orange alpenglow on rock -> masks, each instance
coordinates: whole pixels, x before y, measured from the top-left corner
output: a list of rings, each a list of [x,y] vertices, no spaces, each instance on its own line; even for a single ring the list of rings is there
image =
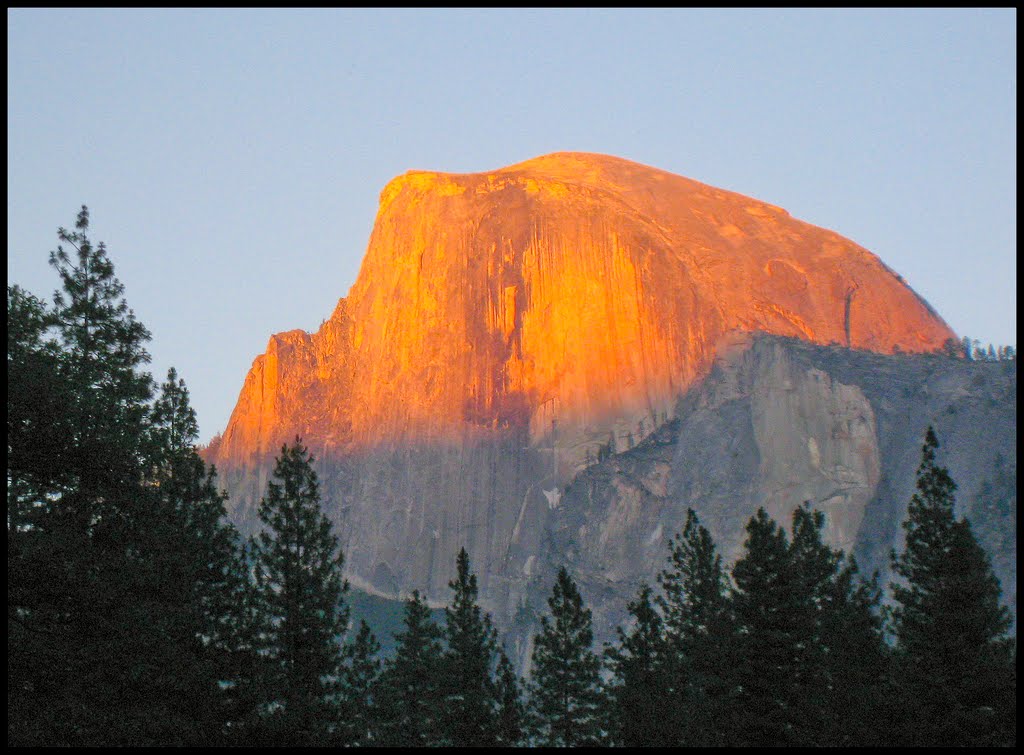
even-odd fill
[[[232,466],[264,461],[298,433],[319,454],[345,454],[369,449],[442,444],[456,446],[496,433],[520,433],[525,445],[557,447],[555,467],[566,478],[612,438],[636,440],[672,414],[678,396],[710,368],[718,341],[730,331],[760,331],[886,353],[933,351],[955,335],[938,315],[872,253],[835,233],[794,219],[779,207],[620,158],[586,153],[555,153],[488,173],[458,174],[411,171],[391,181],[382,191],[377,218],[358,279],[316,334],[295,330],[271,336],[266,353],[255,359],[213,461]]]

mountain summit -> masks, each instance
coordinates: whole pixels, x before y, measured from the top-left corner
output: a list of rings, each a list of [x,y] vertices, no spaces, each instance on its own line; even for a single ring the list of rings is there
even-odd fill
[[[664,563],[667,538],[683,529],[688,508],[695,510],[730,559],[742,546],[744,523],[761,507],[783,524],[805,500],[826,513],[829,545],[854,553],[867,572],[887,574],[889,549],[899,548],[924,430],[934,425],[969,512],[1010,594],[1015,595],[1014,503],[1015,363],[977,363],[930,353],[955,336],[934,311],[872,253],[833,232],[794,219],[779,207],[622,159],[585,153],[556,153],[488,173],[409,172],[387,183],[359,277],[316,334],[295,330],[275,335],[250,370],[224,435],[206,451],[230,495],[231,517],[244,533],[259,527],[257,512],[276,453],[298,434],[316,458],[323,506],[343,544],[347,578],[356,589],[398,599],[416,589],[434,603],[447,601],[456,555],[464,547],[479,579],[480,600],[506,633],[517,662],[524,663],[553,579],[562,566],[570,568],[594,610],[596,637],[611,640],[638,583],[653,584]]]
[[[884,353],[931,351],[955,335],[933,310],[871,252],[833,232],[796,220],[779,207],[618,157],[564,151],[485,173],[460,174],[410,171],[386,184],[364,262],[354,286],[316,334],[295,330],[272,335],[265,354],[255,358],[223,437],[209,459],[223,468],[262,463],[298,433],[318,455],[352,454],[374,449],[438,444],[458,448],[494,433],[513,433],[524,445],[549,447],[556,478],[563,482],[609,448],[639,441],[672,415],[677,397],[710,368],[719,341],[730,331],[757,331]]]

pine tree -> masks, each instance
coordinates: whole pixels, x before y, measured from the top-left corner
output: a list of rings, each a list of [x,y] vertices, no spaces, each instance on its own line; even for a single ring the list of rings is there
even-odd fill
[[[959,357],[963,356],[963,346],[957,339],[950,337],[945,340],[942,346],[936,351],[946,356],[955,357]]]
[[[9,745],[38,745],[56,741],[65,697],[71,695],[62,653],[68,614],[60,577],[63,570],[55,561],[54,534],[49,526],[51,503],[67,486],[62,472],[73,450],[70,427],[65,424],[70,416],[70,393],[62,383],[58,365],[60,347],[48,333],[52,318],[44,302],[16,286],[8,287],[7,493],[8,509],[8,725]]]
[[[35,511],[47,507],[47,501],[66,487],[62,472],[68,465],[73,448],[69,442],[72,435],[70,393],[60,374],[61,347],[53,337],[53,316],[44,302],[18,286],[8,286],[8,331],[7,386],[8,492],[9,515],[17,522],[27,524]]]
[[[802,739],[797,712],[804,708],[803,663],[813,639],[814,626],[808,612],[801,578],[795,570],[786,533],[760,508],[748,523],[744,554],[733,568],[734,585],[731,600],[737,623],[736,695],[732,728],[736,741],[729,743],[747,746],[775,746],[793,744],[811,744]]]
[[[90,214],[83,205],[73,233],[59,228],[58,237],[75,251],[71,254],[61,244],[49,258],[63,285],[53,296],[53,318],[63,346],[62,372],[76,399],[72,424],[80,463],[70,470],[77,476],[76,515],[85,528],[103,528],[103,516],[115,521],[124,503],[120,496],[108,497],[111,488],[139,482],[145,470],[140,465],[140,449],[145,448],[146,421],[153,392],[153,378],[141,368],[151,360],[145,348],[151,334],[135,317],[124,298],[124,287],[114,275],[114,268],[102,242],[94,247],[87,234]]]
[[[856,560],[851,558],[849,564],[842,567],[836,575],[822,605],[822,637],[827,647],[826,668],[829,678],[825,715],[826,730],[821,738],[824,744],[839,746],[882,746],[888,744],[893,702],[891,679],[891,652],[885,640],[881,603],[882,595],[877,573],[869,580],[861,579]]]
[[[735,622],[731,709],[736,738],[730,744],[766,746],[789,744],[809,746],[881,744],[873,735],[884,721],[887,656],[881,632],[877,578],[866,583],[858,577],[856,563],[823,542],[824,515],[804,505],[794,510],[791,539],[762,509],[748,522],[744,556],[734,565],[731,600]]]
[[[548,601],[551,617],[541,617],[541,632],[535,636],[532,660],[533,674],[529,706],[534,741],[541,746],[585,746],[599,743],[602,735],[600,724],[600,661],[591,649],[593,639],[591,611],[584,608],[582,598],[574,582],[564,567],[559,570],[552,594]]]
[[[343,557],[330,523],[320,508],[319,484],[308,452],[297,437],[293,445],[282,447],[267,493],[260,503],[258,516],[265,527],[253,544],[256,569],[256,583],[265,624],[264,650],[270,664],[269,681],[273,714],[270,723],[270,740],[277,743],[300,746],[326,743],[338,715],[333,703],[342,666],[341,641],[348,625],[348,611],[343,599],[347,585],[342,576]]]
[[[217,490],[215,468],[208,469],[195,450],[198,427],[185,384],[172,367],[153,407],[151,426],[152,455],[156,463],[155,477],[167,509],[164,522],[180,534],[173,552],[154,553],[152,564],[163,575],[176,577],[190,639],[194,644],[199,668],[195,671],[197,687],[189,696],[194,709],[202,714],[201,734],[203,743],[229,742],[228,728],[238,729],[251,712],[254,702],[243,694],[243,677],[255,662],[252,649],[246,646],[244,606],[248,582],[246,565],[240,552],[238,532],[227,520],[224,494]]]
[[[823,540],[825,517],[821,511],[813,511],[806,504],[794,511],[790,552],[801,595],[796,637],[802,637],[797,658],[797,718],[792,732],[799,741],[821,745],[850,745],[881,744],[874,740],[874,734],[887,711],[884,701],[887,656],[879,613],[880,593],[875,579],[866,583],[859,578],[857,564],[841,551],[830,548]]]
[[[824,513],[813,511],[806,504],[794,510],[790,551],[791,567],[797,585],[790,618],[795,646],[793,714],[790,735],[795,741],[812,745],[822,745],[827,742],[836,723],[830,720],[829,700],[834,693],[829,666],[831,638],[825,636],[825,620],[834,612],[843,610],[836,602],[835,581],[844,558],[843,554],[828,547],[823,541]]]
[[[396,636],[397,645],[394,657],[385,664],[378,687],[377,721],[380,735],[378,745],[394,747],[435,746],[441,742],[440,721],[442,698],[441,679],[441,631],[431,617],[430,608],[415,590],[405,605],[404,630]]]
[[[22,385],[13,392],[16,425],[9,493],[9,567],[15,632],[27,638],[12,659],[16,683],[8,741],[39,744],[96,745],[184,744],[196,734],[185,700],[193,667],[189,638],[179,631],[181,603],[162,572],[152,566],[152,554],[172,550],[177,536],[151,483],[150,449],[146,442],[153,380],[142,368],[150,358],[144,346],[150,335],[129,310],[103,243],[94,247],[88,237],[89,215],[83,206],[73,232],[59,229],[61,244],[49,259],[63,284],[50,307],[39,307],[15,293],[17,333],[8,362],[25,371],[15,376]],[[40,390],[38,406],[25,412],[24,391]],[[56,419],[48,433],[42,426],[43,418]]]
[[[488,615],[484,615],[477,602],[477,577],[470,572],[468,555],[463,547],[456,558],[457,577],[448,584],[454,593],[451,606],[445,609],[446,622],[445,635],[447,648],[443,656],[443,689],[445,700],[441,725],[445,744],[457,747],[480,746],[493,746],[497,744],[496,693],[493,674],[497,661],[497,634]]]
[[[730,683],[727,678],[731,666],[728,656],[732,649],[731,637],[732,631],[726,598],[727,579],[710,533],[700,523],[694,511],[690,508],[682,534],[670,540],[668,567],[657,576],[663,594],[656,599],[664,618],[666,647],[664,657],[668,685],[665,694],[667,709],[663,718],[666,738],[678,745],[711,746],[722,744],[719,734],[725,729],[722,718]]]
[[[921,746],[1009,745],[1015,740],[1015,692],[1014,645],[1007,635],[1010,624],[1009,610],[1000,603],[1000,588],[987,555],[979,546],[966,519],[956,520],[954,512],[956,486],[947,469],[937,463],[938,438],[930,426],[926,433],[916,485],[904,524],[905,546],[901,555],[892,554],[894,571],[903,579],[891,586],[897,604],[893,613],[896,642],[896,683],[900,706],[897,731],[902,735],[901,744]]]
[[[357,633],[344,647],[344,664],[341,677],[339,698],[340,724],[336,743],[345,746],[369,746],[374,743],[375,715],[374,693],[381,671],[381,662],[377,657],[380,651],[380,645],[365,620],[361,620]]]
[[[496,696],[498,704],[497,715],[497,745],[503,747],[517,747],[523,742],[525,713],[520,692],[521,684],[508,657],[503,650],[499,650],[499,658],[496,676]]]
[[[608,647],[605,652],[611,676],[606,693],[608,710],[606,714],[610,741],[616,746],[631,747],[658,746],[673,746],[678,743],[672,726],[668,725],[674,711],[673,698],[668,692],[671,688],[671,679],[666,661],[667,646],[664,637],[661,617],[651,603],[651,587],[643,584],[635,601],[628,604],[628,611],[636,622],[629,633],[618,627],[618,645]]]
[[[224,674],[222,683],[225,703],[222,718],[227,729],[225,740],[227,744],[235,746],[255,746],[272,744],[275,733],[266,719],[275,691],[275,679],[279,678],[277,659],[269,652],[267,628],[270,623],[257,576],[259,567],[257,543],[251,538],[238,546],[239,588],[233,597],[235,601],[226,633],[231,639],[230,665]]]
[[[49,510],[49,501],[59,495],[66,485],[61,474],[73,449],[67,440],[71,437],[69,391],[62,381],[59,371],[60,347],[51,334],[53,319],[45,303],[18,286],[8,286],[7,422],[8,518],[9,540],[14,537],[18,546],[31,539],[29,533],[39,526],[33,522],[40,513]]]
[[[194,450],[195,421],[183,383],[171,379],[154,405],[151,376],[146,371],[148,333],[128,307],[103,243],[94,246],[88,237],[89,215],[83,206],[74,231],[58,230],[61,244],[49,258],[62,283],[50,306],[14,286],[8,290],[8,396],[9,740],[10,744],[115,746],[217,743],[230,718],[222,702],[232,696],[222,688],[233,678],[221,662],[230,631],[224,607],[233,601],[223,593],[232,547],[232,528],[222,523],[223,500]]]

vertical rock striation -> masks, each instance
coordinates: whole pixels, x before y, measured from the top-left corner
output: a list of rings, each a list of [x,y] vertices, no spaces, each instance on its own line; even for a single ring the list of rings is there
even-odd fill
[[[528,427],[530,444],[542,443],[557,429],[561,464],[568,472],[612,433],[621,441],[644,420],[643,434],[671,410],[676,397],[709,368],[717,339],[730,330],[760,331],[884,352],[933,350],[953,334],[940,318],[873,254],[834,233],[794,219],[778,207],[622,159],[583,153],[556,153],[486,174],[410,172],[393,180],[383,189],[376,223],[357,282],[316,334],[292,331],[272,336],[265,354],[255,359],[215,457],[218,464],[240,465],[269,455],[297,431],[321,449],[344,452],[403,443],[463,443],[499,428]]]

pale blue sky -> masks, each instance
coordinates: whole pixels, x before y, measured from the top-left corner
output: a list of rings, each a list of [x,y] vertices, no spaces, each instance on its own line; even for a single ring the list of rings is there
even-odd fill
[[[47,298],[58,283],[46,262],[58,225],[71,226],[80,204],[90,205],[94,240],[104,240],[138,318],[152,331],[153,375],[161,379],[173,363],[189,385],[204,441],[225,426],[247,371],[274,331],[317,328],[353,283],[372,228],[379,192],[389,179],[409,169],[471,172],[489,170],[561,149],[618,155],[781,206],[798,218],[836,231],[875,252],[936,308],[956,332],[998,344],[1016,344],[1016,10],[990,10],[118,10],[8,10],[8,278]]]

